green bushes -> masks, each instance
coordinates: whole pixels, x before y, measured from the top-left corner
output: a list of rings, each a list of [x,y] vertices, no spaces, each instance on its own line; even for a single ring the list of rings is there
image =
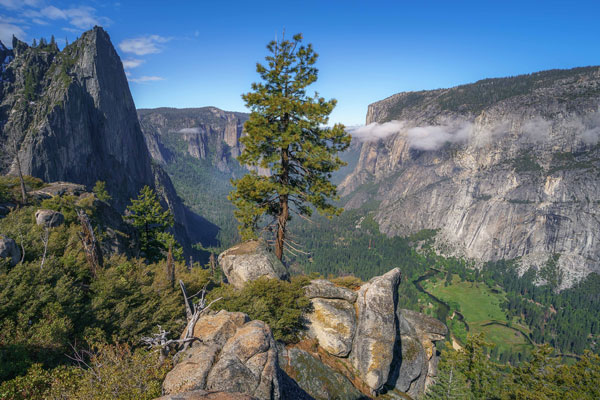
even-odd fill
[[[160,396],[162,380],[171,367],[170,362],[160,363],[156,353],[151,353],[140,349],[133,351],[130,346],[123,344],[114,345],[100,344],[93,347],[91,351],[79,352],[86,364],[85,369],[78,366],[63,366],[50,370],[43,369],[41,364],[33,364],[25,375],[3,383],[0,387],[0,398],[7,400],[66,399],[92,400],[99,399],[109,400],[118,399],[128,400],[133,399],[152,399]]]
[[[109,342],[124,342],[137,345],[140,336],[155,330],[158,324],[177,335],[185,325],[184,304],[178,289],[171,286],[164,261],[148,265],[145,259],[128,259],[124,256],[105,255],[104,267],[92,278],[79,235],[82,230],[76,217],[76,208],[84,208],[89,215],[94,215],[94,197],[61,196],[45,200],[34,206],[27,206],[11,212],[0,221],[0,233],[16,240],[25,250],[24,262],[10,268],[6,262],[0,265],[0,382],[23,374],[36,363],[50,369],[69,361],[64,354],[69,352],[71,343]],[[57,210],[65,215],[65,224],[50,229],[46,261],[42,270],[40,262],[43,251],[41,237],[44,229],[36,224],[34,213],[40,207]],[[209,278],[209,271],[195,267],[189,272],[184,264],[175,262],[175,279],[182,279],[191,292],[199,291]]]
[[[263,321],[271,327],[275,339],[287,342],[293,342],[299,340],[299,335],[304,328],[304,323],[302,315],[310,310],[311,306],[310,300],[304,296],[303,287],[309,283],[309,278],[303,276],[292,278],[291,282],[282,281],[264,277],[248,283],[243,289],[237,290],[228,285],[214,289],[209,295],[209,299],[224,298],[213,305],[214,310],[225,309],[229,311],[237,311],[247,313],[250,318]]]
[[[21,198],[20,187],[20,182],[18,176],[11,176],[7,175],[5,176],[0,176],[0,202],[19,202]],[[27,190],[33,190],[38,189],[44,186],[44,182],[40,179],[28,176],[24,176],[25,185]]]

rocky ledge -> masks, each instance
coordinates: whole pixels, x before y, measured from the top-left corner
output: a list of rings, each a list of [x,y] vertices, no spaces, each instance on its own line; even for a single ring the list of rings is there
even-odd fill
[[[167,376],[163,384],[164,399],[229,398],[208,396],[248,396],[259,399],[362,399],[386,394],[386,398],[420,398],[436,375],[438,358],[434,343],[445,338],[448,328],[439,321],[418,312],[402,309],[398,305],[397,293],[402,271],[396,268],[383,275],[375,277],[356,290],[339,286],[328,280],[316,279],[304,288],[305,294],[312,302],[313,310],[303,317],[307,320],[307,329],[302,341],[287,346],[274,340],[270,329],[263,321],[250,321],[246,314],[222,310],[205,315],[196,324],[194,334],[199,340],[177,355],[174,368]],[[220,255],[219,259],[230,283],[238,287],[261,276],[279,279],[288,275],[286,269],[260,242],[252,241],[231,248]]]

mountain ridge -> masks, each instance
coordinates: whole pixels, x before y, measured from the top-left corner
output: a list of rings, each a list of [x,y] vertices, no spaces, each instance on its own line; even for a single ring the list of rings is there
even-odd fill
[[[109,35],[100,27],[95,27],[61,50],[53,43],[31,47],[14,37],[12,54],[14,58],[3,69],[0,85],[0,138],[15,138],[19,144],[19,154],[24,174],[41,178],[47,182],[66,181],[85,185],[89,189],[99,180],[106,182],[106,187],[112,196],[115,207],[122,213],[132,197],[136,198],[141,188],[147,185],[157,190],[163,202],[174,214],[176,223],[174,231],[189,255],[194,252],[191,246],[198,234],[197,228],[187,221],[194,218],[179,199],[168,176],[161,172],[160,166],[153,164],[145,143],[121,60],[111,42]],[[9,163],[3,166],[3,173],[14,169],[15,153]]]
[[[481,110],[467,102],[471,97],[459,91],[470,85],[447,89],[397,94],[369,106],[366,122],[371,129],[386,127],[393,131],[379,140],[364,140],[357,168],[342,182],[341,192],[346,198],[346,208],[355,208],[372,199],[379,202],[375,217],[383,232],[389,235],[405,235],[424,229],[439,229],[438,247],[452,254],[482,261],[521,258],[523,271],[531,266],[542,269],[554,254],[561,254],[558,264],[563,280],[559,287],[568,287],[592,271],[597,271],[600,254],[600,239],[595,232],[600,229],[597,202],[600,198],[598,129],[600,118],[600,67],[586,67],[569,70],[557,70],[505,79],[484,80],[469,87],[473,99],[495,97],[499,100],[484,105]],[[491,82],[493,87],[482,90],[476,89]]]

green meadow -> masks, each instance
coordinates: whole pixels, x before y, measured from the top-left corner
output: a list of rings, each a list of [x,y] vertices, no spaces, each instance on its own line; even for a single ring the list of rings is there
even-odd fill
[[[500,304],[505,301],[505,292],[500,288],[491,288],[482,282],[470,282],[461,280],[458,275],[453,275],[451,283],[446,284],[439,276],[424,282],[423,287],[429,292],[450,306],[450,311],[447,323],[454,336],[461,342],[465,342],[467,332],[465,327],[453,313],[458,310],[464,317],[464,321],[468,324],[470,333],[484,332],[487,341],[494,343],[496,347],[495,352],[502,353],[502,352],[525,353],[531,349],[531,345],[525,334],[529,334],[529,328],[514,321],[509,321]]]

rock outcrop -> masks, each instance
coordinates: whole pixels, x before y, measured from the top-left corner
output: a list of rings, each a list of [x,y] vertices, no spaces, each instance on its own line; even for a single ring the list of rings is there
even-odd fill
[[[154,400],[257,400],[257,398],[242,393],[220,392],[199,390],[197,391],[187,392],[170,395],[163,396]]]
[[[196,242],[196,233],[184,206],[177,196],[170,180],[158,166],[153,166],[139,123],[135,107],[121,61],[106,32],[101,27],[94,27],[61,51],[54,45],[31,47],[15,38],[8,64],[3,65],[0,75],[0,144],[8,138],[15,138],[19,144],[19,154],[24,174],[40,178],[47,182],[62,181],[84,185],[89,190],[98,181],[104,181],[118,211],[123,212],[131,198],[136,198],[141,188],[146,185],[156,189],[163,204],[173,212],[176,223],[174,232],[188,254],[194,254],[191,244]],[[0,166],[0,174],[15,170],[14,163]]]
[[[64,215],[57,211],[44,209],[40,209],[36,211],[35,216],[36,220],[36,224],[39,225],[50,228],[59,226],[64,223]]]
[[[218,392],[234,392],[246,394],[259,399],[279,399],[281,395],[279,384],[279,369],[277,361],[277,347],[269,327],[263,321],[249,321],[246,314],[222,311],[201,317],[195,326],[194,335],[200,339],[185,351],[179,354],[174,367],[167,375],[163,384],[163,392],[171,396],[180,393],[202,390]]]
[[[0,235],[0,258],[8,260],[10,266],[15,266],[19,261],[21,257],[21,252],[17,244],[13,239]]]
[[[235,246],[225,251],[219,255],[218,260],[221,267],[227,278],[228,282],[237,288],[242,288],[246,282],[255,280],[261,277],[267,277],[275,279],[288,279],[288,273],[285,267],[277,257],[267,247],[264,242],[257,240],[250,240]]]
[[[434,342],[444,339],[448,329],[441,322],[417,312],[401,309],[397,306],[397,293],[402,272],[397,268],[381,276],[375,277],[355,291],[322,279],[312,280],[304,289],[306,296],[311,299],[313,310],[305,316],[308,328],[299,343],[286,345],[275,342],[268,326],[260,321],[250,321],[245,313],[223,311],[202,316],[195,326],[193,335],[200,339],[175,357],[175,365],[163,382],[163,392],[170,396],[205,395],[205,391],[242,393],[261,399],[361,399],[387,393],[396,399],[406,393],[415,399],[420,398],[433,377],[437,374],[437,357]],[[252,242],[254,248],[260,242]]]
[[[395,268],[382,276],[373,278],[359,289],[357,300],[358,321],[356,334],[352,349],[352,361],[354,366],[374,393],[378,392],[387,381],[394,356],[397,330],[396,306],[397,300],[397,289],[400,282],[401,273],[399,269]]]
[[[396,132],[379,140],[364,138],[359,161],[353,173],[346,178],[340,190],[347,200],[346,208],[355,208],[371,199],[380,202],[375,217],[382,232],[388,235],[405,235],[425,229],[437,229],[436,244],[447,253],[483,261],[520,258],[523,269],[530,266],[543,267],[552,255],[561,254],[558,265],[564,277],[559,287],[568,287],[592,271],[600,271],[600,212],[598,206],[600,199],[600,148],[598,144],[600,124],[600,67],[588,67],[569,70],[553,70],[509,78],[489,79],[455,88],[397,94],[369,106],[366,124],[396,121]]]
[[[344,357],[348,355],[352,349],[352,345],[356,329],[356,319],[355,310],[353,304],[345,300],[316,298],[312,300],[313,312],[307,316],[309,323],[309,334],[315,337],[323,349],[333,356]]]
[[[286,348],[282,346],[279,354],[280,366],[299,386],[305,393],[298,394],[292,393],[286,398],[295,399],[311,399],[324,400],[335,399],[354,400],[365,399],[365,395],[355,388],[346,376],[327,365],[324,362],[307,351],[297,347]]]
[[[304,288],[306,296],[312,300],[313,311],[306,316],[308,322],[307,339],[316,341],[314,346],[308,342],[301,346],[302,353],[288,351],[287,356],[288,363],[296,362],[304,364],[323,363],[343,376],[365,394],[372,396],[391,391],[407,393],[414,398],[422,396],[426,387],[437,373],[437,357],[434,342],[445,339],[447,327],[442,323],[421,313],[400,309],[397,304],[397,292],[402,272],[397,268],[381,276],[375,277],[355,291],[337,286],[326,280],[314,280]],[[300,373],[293,372],[299,368],[290,366],[286,369],[291,375],[298,374],[302,377],[300,384],[303,389],[312,394],[319,393],[314,387],[318,383],[304,384],[308,376],[319,382],[318,378],[307,372]],[[318,398],[328,398],[319,394]]]
[[[438,360],[434,343],[444,339],[448,332],[446,325],[433,318],[411,310],[398,309],[396,313],[398,319],[402,360],[398,372],[392,373],[397,376],[395,387],[399,390],[407,393],[413,397],[418,397],[430,383],[437,374],[437,364]]]
[[[28,195],[41,199],[55,197],[53,196],[71,195],[78,196],[86,192],[86,186],[67,182],[50,182],[43,187],[39,189],[29,192]]]

